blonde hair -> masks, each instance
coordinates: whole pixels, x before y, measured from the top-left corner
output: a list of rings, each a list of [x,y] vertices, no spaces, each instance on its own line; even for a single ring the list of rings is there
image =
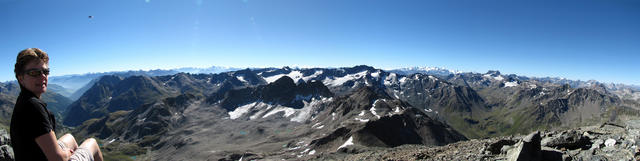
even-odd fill
[[[37,60],[41,60],[42,61],[46,64],[48,64],[49,58],[47,53],[38,48],[28,48],[23,50],[18,54],[14,68],[14,71],[16,79],[18,79],[18,76],[24,72],[24,69],[26,65],[30,62]]]

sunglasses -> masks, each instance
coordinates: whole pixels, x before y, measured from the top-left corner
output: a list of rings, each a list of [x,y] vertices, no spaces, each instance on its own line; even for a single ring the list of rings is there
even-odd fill
[[[25,71],[24,74],[26,74],[33,77],[37,77],[42,75],[43,73],[46,76],[48,76],[50,72],[51,71],[47,68],[42,68],[44,69],[30,69]]]

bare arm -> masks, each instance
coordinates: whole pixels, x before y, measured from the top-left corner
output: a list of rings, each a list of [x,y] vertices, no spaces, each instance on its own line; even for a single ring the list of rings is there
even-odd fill
[[[57,143],[57,140],[54,132],[50,131],[49,133],[38,136],[35,140],[36,142],[42,150],[49,161],[66,161],[70,159],[71,153],[70,151],[66,151],[61,148]]]

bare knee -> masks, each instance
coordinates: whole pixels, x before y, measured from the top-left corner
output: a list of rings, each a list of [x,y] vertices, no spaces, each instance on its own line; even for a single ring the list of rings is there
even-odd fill
[[[82,142],[81,148],[82,147],[88,149],[92,154],[93,155],[95,160],[97,161],[101,161],[102,159],[102,155],[101,151],[97,142],[94,138],[89,138]]]
[[[94,147],[98,147],[97,141],[93,138],[89,138],[85,140],[84,140],[82,144],[83,147],[88,147],[89,149],[89,147],[93,148]]]
[[[61,137],[60,138],[59,140],[73,140],[71,141],[75,142],[75,138],[69,133],[67,133]]]
[[[69,137],[73,138],[73,135],[69,134],[71,133],[68,133],[64,134],[61,138]]]
[[[59,140],[63,142],[68,148],[76,149],[78,146],[78,145],[75,139],[71,134],[68,133],[64,135],[57,140]]]
[[[88,148],[92,153],[96,153],[96,152],[100,151],[97,141],[93,138],[87,138],[89,139],[84,140],[81,146],[82,147]]]
[[[84,141],[96,143],[98,142],[93,138],[89,138]]]

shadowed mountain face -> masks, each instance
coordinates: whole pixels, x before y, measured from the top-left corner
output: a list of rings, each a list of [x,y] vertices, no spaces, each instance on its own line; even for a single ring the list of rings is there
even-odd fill
[[[7,128],[9,127],[11,116],[15,102],[18,96],[20,91],[20,88],[17,84],[13,83],[1,83],[0,81],[0,127]]]
[[[91,118],[101,117],[111,112],[122,110],[130,110],[135,109],[144,104],[153,102],[171,95],[171,93],[162,88],[158,81],[146,76],[137,76],[129,77],[124,79],[116,76],[104,76],[77,101],[70,106],[68,114],[64,121],[65,124],[73,126],[79,125],[83,122]]]
[[[301,82],[300,84],[296,85],[291,78],[287,76],[283,76],[274,82],[267,85],[263,85],[253,88],[247,88],[229,91],[225,92],[221,101],[222,107],[230,111],[234,110],[239,106],[259,101],[295,108],[302,108],[304,105],[303,101],[309,102],[312,98],[331,97],[333,96],[329,89],[320,82],[315,81],[307,83],[308,82]],[[213,97],[209,100],[215,101]],[[220,97],[215,95],[214,95],[214,97]]]
[[[70,99],[60,94],[52,92],[46,92],[42,95],[41,99],[47,104],[48,111],[49,110],[56,115],[56,121],[60,123],[62,122],[63,115],[64,113],[72,102]]]
[[[567,84],[556,84],[514,75],[501,75],[496,71],[491,71],[485,74],[465,73],[446,77],[447,81],[460,85],[467,85],[476,91],[490,109],[488,113],[475,118],[466,118],[486,130],[476,130],[472,133],[466,132],[466,136],[476,137],[499,136],[497,135],[524,133],[536,129],[568,128],[595,124],[607,121],[615,121],[618,113],[626,113],[623,115],[637,115],[639,106],[627,103],[616,95],[609,92],[602,86],[579,88],[573,88]],[[461,127],[453,122],[449,122],[452,126]]]
[[[8,129],[6,128],[8,128],[10,124],[11,114],[13,110],[13,107],[15,103],[15,100],[11,101],[11,99],[5,98],[0,98],[0,128]]]
[[[318,150],[323,149],[326,151],[341,150],[345,150],[343,146],[347,142],[365,146],[392,147],[407,144],[442,145],[467,139],[465,137],[445,124],[431,118],[419,109],[411,107],[408,103],[390,97],[385,93],[370,87],[362,87],[346,97],[341,97],[330,103],[326,112],[321,112],[317,119],[324,126],[332,127],[333,131],[329,134],[311,141],[310,148]]]
[[[142,105],[141,107],[131,111],[117,111],[103,117],[89,120],[82,125],[78,127],[78,135],[83,136],[95,136],[101,138],[111,138],[133,142],[137,142],[143,146],[150,146],[158,142],[160,138],[172,130],[182,125],[187,118],[183,117],[184,110],[193,103],[202,97],[191,94],[184,94],[174,97],[166,98],[159,102]]]
[[[79,125],[84,121],[90,118],[94,118],[102,116],[107,114],[108,112],[106,107],[111,99],[113,99],[112,94],[116,85],[121,81],[122,81],[122,77],[112,76],[104,76],[91,88],[81,97],[76,101],[70,105],[69,110],[67,113],[67,117],[64,119],[63,123],[67,125],[75,126]]]
[[[153,77],[104,77],[68,109],[70,115],[75,111],[74,118],[66,118],[77,126],[88,120],[76,131],[82,135],[95,136],[109,140],[137,143],[157,151],[155,157],[177,159],[188,156],[200,159],[224,158],[231,159],[246,152],[253,154],[258,159],[293,159],[300,155],[310,155],[314,153],[343,151],[356,152],[365,147],[394,147],[407,144],[442,145],[468,138],[480,138],[528,132],[537,129],[566,128],[617,120],[621,117],[638,115],[638,102],[632,99],[622,98],[602,86],[573,88],[569,85],[551,83],[514,75],[503,75],[494,70],[484,74],[472,73],[457,73],[439,77],[420,73],[405,75],[387,72],[367,66],[358,66],[351,68],[326,69],[322,68],[302,69],[282,68],[250,69],[216,74],[202,74],[194,75],[182,73],[173,75]],[[189,149],[209,149],[210,153],[196,154]],[[89,112],[87,116],[75,116]]]
[[[150,77],[168,75],[172,75],[183,72],[184,73],[200,74],[201,73],[209,74],[232,71],[240,70],[236,68],[220,67],[213,66],[208,68],[181,68],[169,70],[154,70],[144,71],[140,70],[136,71],[121,71],[111,72],[97,73],[81,74],[73,75],[57,76],[53,76],[49,77],[49,84],[51,89],[55,88],[56,92],[64,96],[69,98],[74,101],[78,99],[84,93],[95,84],[100,77],[107,75],[113,75],[122,77],[141,76],[148,76]]]
[[[105,116],[109,113],[122,110],[134,110],[143,105],[152,103],[170,97],[174,97],[183,94],[191,94],[203,96],[215,93],[222,93],[236,88],[254,86],[259,85],[257,83],[264,83],[264,81],[258,81],[248,82],[242,77],[247,77],[248,80],[254,80],[256,74],[249,70],[217,74],[201,74],[195,75],[180,73],[174,75],[153,77],[143,76],[133,76],[125,78],[111,75],[101,77],[94,85],[69,107],[66,118],[64,120],[64,124],[72,126],[80,125],[83,122],[92,118],[99,118]]]

